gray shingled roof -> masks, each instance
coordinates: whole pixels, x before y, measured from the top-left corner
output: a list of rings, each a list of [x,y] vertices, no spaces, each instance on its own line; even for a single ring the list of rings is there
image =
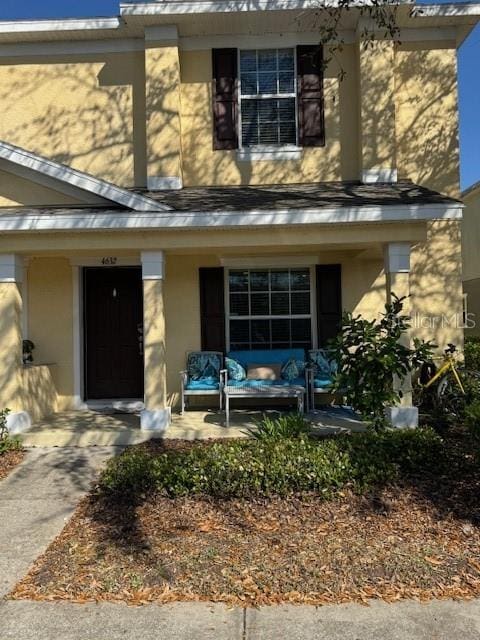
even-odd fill
[[[239,211],[301,209],[328,207],[356,207],[378,205],[384,206],[393,205],[407,206],[412,205],[425,205],[454,203],[458,201],[408,181],[391,184],[369,184],[337,182],[306,184],[225,187],[187,187],[180,190],[156,191],[140,191],[145,195],[178,211],[232,212]]]

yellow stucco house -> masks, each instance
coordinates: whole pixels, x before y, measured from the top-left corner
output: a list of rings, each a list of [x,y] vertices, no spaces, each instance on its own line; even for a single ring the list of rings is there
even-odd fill
[[[465,307],[467,314],[465,329],[465,336],[480,336],[480,255],[479,251],[480,243],[480,181],[471,186],[462,193],[462,199],[465,203],[465,207],[462,222],[462,244],[463,266],[463,288],[466,299]]]
[[[380,313],[391,293],[408,294],[414,335],[438,342],[462,344],[462,298],[457,87],[457,49],[480,17],[480,4],[427,5],[414,17],[409,2],[396,8],[401,44],[381,37],[367,50],[362,49],[363,19],[355,9],[347,13],[340,26],[344,46],[324,71],[316,24],[319,8],[314,0],[260,0],[254,3],[219,0],[166,0],[122,3],[120,17],[0,23],[0,408],[10,407],[9,425],[18,432],[52,412],[80,409],[111,398],[143,399],[142,428],[165,429],[179,400],[179,375],[189,350],[322,346],[336,329],[342,308],[371,317]],[[36,344],[34,367],[22,364],[22,338]]]

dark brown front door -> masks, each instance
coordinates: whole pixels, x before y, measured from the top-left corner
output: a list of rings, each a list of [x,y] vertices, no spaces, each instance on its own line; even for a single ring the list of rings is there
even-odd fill
[[[113,268],[84,268],[85,315],[85,351],[86,399],[127,398],[141,398],[143,394],[143,302],[141,268],[131,267],[117,267]]]

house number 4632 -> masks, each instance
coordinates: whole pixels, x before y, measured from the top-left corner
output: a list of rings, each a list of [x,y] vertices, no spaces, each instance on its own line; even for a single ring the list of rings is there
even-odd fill
[[[103,257],[101,261],[102,265],[110,265],[110,266],[118,264],[117,263],[117,257]]]

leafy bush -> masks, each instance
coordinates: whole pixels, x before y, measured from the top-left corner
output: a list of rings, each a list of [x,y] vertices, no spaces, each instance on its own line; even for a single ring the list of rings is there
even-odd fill
[[[476,440],[480,441],[480,399],[476,399],[465,407],[465,422],[471,434]]]
[[[100,487],[106,492],[131,497],[147,491],[158,490],[170,496],[201,494],[224,497],[243,497],[293,494],[311,491],[329,498],[340,488],[348,486],[359,492],[393,481],[405,473],[411,474],[428,466],[439,464],[442,457],[442,440],[431,430],[399,430],[376,434],[372,432],[319,441],[302,437],[295,439],[256,439],[194,444],[189,450],[172,450],[158,454],[132,448],[110,461],[100,480]]]
[[[0,411],[0,455],[8,451],[13,450],[17,450],[21,448],[21,443],[19,439],[11,436],[9,434],[7,426],[7,418],[10,411],[7,409]]]
[[[433,345],[415,339],[413,349],[402,344],[402,338],[409,329],[409,318],[402,314],[404,298],[398,298],[392,294],[393,301],[385,306],[385,311],[380,318],[369,321],[359,316],[353,316],[350,312],[343,315],[342,330],[332,344],[332,357],[338,364],[338,371],[334,381],[334,388],[342,392],[348,404],[352,405],[361,414],[364,419],[370,421],[374,429],[378,431],[386,427],[385,409],[400,402],[403,393],[392,384],[395,376],[401,381],[424,362],[431,359]]]
[[[304,415],[297,413],[283,415],[277,418],[271,418],[265,415],[262,420],[257,423],[255,428],[248,430],[249,435],[258,440],[273,440],[297,438],[306,435],[310,432],[310,424],[305,420]]]
[[[472,370],[480,371],[480,337],[469,337],[465,339],[464,349],[465,367]]]

